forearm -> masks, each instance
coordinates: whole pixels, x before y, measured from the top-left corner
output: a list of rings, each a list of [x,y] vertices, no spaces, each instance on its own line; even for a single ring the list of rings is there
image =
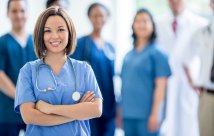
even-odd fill
[[[102,113],[102,100],[96,100],[93,102],[85,102],[72,105],[53,105],[50,111],[53,114],[55,114],[70,118],[74,118],[78,120],[87,120],[93,118],[100,117]]]
[[[193,85],[193,83],[190,72],[188,67],[184,66],[183,68],[187,78],[190,85]]]
[[[160,81],[156,81],[156,85],[154,93],[153,105],[151,114],[153,114],[157,115],[159,112],[161,104],[165,96],[166,90],[166,85],[167,79],[157,79]]]
[[[22,107],[21,105],[21,114],[23,119],[26,124],[30,124],[42,126],[51,126],[58,125],[73,121],[74,120],[76,119],[64,117],[59,115],[50,114],[46,114],[36,109],[35,110],[35,106],[30,108],[31,107],[26,108],[28,107]],[[24,108],[26,109],[23,109]]]
[[[2,71],[0,73],[0,89],[4,94],[13,99],[15,98],[15,85],[13,83],[6,74]]]

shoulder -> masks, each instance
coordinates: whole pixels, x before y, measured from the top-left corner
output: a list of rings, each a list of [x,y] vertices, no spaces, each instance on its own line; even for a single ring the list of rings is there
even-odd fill
[[[151,46],[150,44],[150,52],[151,56],[158,58],[159,57],[168,57],[166,55],[161,49],[158,45],[156,41],[155,44],[154,42]]]
[[[28,39],[33,41],[33,35],[32,34],[28,34]]]
[[[5,34],[0,37],[2,39],[3,39],[7,38],[11,35],[8,33]]]
[[[7,40],[9,40],[7,39],[11,37],[9,33],[7,33],[3,35],[0,37],[0,42],[3,42],[1,44],[5,42]]]
[[[32,71],[32,69],[35,69],[41,62],[41,60],[39,59],[36,60],[27,62],[20,70],[20,72],[23,71],[27,71],[25,72],[29,71],[28,72]]]
[[[208,23],[208,21],[203,17],[192,12],[188,11],[185,12],[186,17],[188,20],[190,22],[194,25],[200,27],[201,28],[207,25]]]
[[[134,49],[133,49],[128,52],[127,53],[124,58],[124,62],[130,59],[131,57],[132,59],[132,54],[134,53]]]
[[[88,63],[84,61],[81,61],[71,58],[70,59],[76,69],[78,69],[78,71],[85,71],[91,69],[91,67]]]
[[[83,36],[77,39],[77,42],[80,43],[86,41],[86,39],[90,36],[86,35],[84,36]]]

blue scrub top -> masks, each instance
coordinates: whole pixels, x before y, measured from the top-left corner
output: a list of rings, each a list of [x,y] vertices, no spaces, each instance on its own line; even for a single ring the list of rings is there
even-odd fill
[[[41,63],[45,63],[41,60],[38,60],[27,63],[20,71],[16,89],[15,110],[16,112],[21,113],[19,108],[21,104],[29,102],[35,102],[39,100],[42,100],[48,103],[55,105],[66,105],[75,104],[80,101],[76,102],[72,99],[72,95],[75,90],[75,76],[69,58],[60,71],[59,75],[55,75],[56,80],[58,84],[56,90],[44,92],[39,91],[35,85],[36,81],[36,70]],[[76,136],[90,136],[90,128],[88,120],[80,121],[81,120],[76,120],[71,122],[59,125],[53,126],[48,126],[44,127],[36,125],[27,125],[26,136],[48,136],[46,135],[55,136],[69,136],[67,135]],[[90,66],[86,62],[82,62],[72,59],[73,64],[76,72],[78,85],[78,91],[81,95],[81,97],[88,91],[94,91],[96,98],[102,98],[101,93],[94,75],[93,71]],[[47,66],[41,66],[39,69],[39,73],[37,78],[38,84],[39,89],[44,89],[50,87],[55,89],[55,83],[50,70]]]
[[[171,73],[167,58],[165,55],[156,48],[156,43],[154,43],[146,46],[142,51],[138,52],[134,49],[132,50],[125,56],[122,68],[122,89],[121,93],[122,97],[122,112],[123,118],[140,119],[148,119],[152,109],[155,85],[155,79],[159,77],[166,77],[170,76]]]
[[[77,46],[75,52],[70,56],[73,58],[78,59],[76,60],[86,61],[90,64],[94,72],[104,100],[103,103],[103,112],[102,117],[108,118],[112,118],[115,117],[116,109],[116,104],[114,90],[113,82],[114,70],[114,59],[115,51],[113,47],[110,43],[106,42],[103,50],[98,49],[95,42],[93,40],[90,36],[85,36],[79,39],[78,38]]]
[[[0,37],[0,71],[4,71],[6,75],[10,78],[12,82],[16,85],[17,80],[19,72],[20,69],[29,61],[35,60],[36,56],[34,52],[33,44],[33,40],[31,35],[29,35],[26,45],[26,47],[22,48],[21,46],[13,36],[9,33],[6,34]],[[14,100],[10,98],[4,94],[0,91],[0,123],[18,124],[23,123],[21,116],[17,115],[14,111],[13,109],[14,105]]]

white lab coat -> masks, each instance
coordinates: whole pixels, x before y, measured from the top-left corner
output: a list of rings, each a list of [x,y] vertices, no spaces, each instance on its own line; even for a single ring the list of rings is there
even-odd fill
[[[175,35],[172,29],[173,16],[169,15],[156,22],[159,46],[168,56],[172,74],[168,81],[167,92],[167,100],[166,119],[163,125],[163,132],[164,136],[199,136],[198,125],[197,113],[198,99],[197,94],[193,91],[189,84],[184,71],[183,66],[183,57],[184,59],[183,53],[185,48],[190,42],[192,36],[198,29],[203,27],[207,24],[206,20],[205,20],[198,16],[186,10],[181,13],[177,18],[177,24],[178,22],[177,30]]]

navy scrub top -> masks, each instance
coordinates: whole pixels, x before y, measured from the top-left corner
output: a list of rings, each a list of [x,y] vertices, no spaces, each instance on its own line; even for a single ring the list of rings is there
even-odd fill
[[[115,117],[116,109],[116,104],[114,90],[113,82],[114,70],[114,56],[115,52],[113,46],[109,43],[106,42],[103,50],[98,49],[95,42],[93,40],[90,36],[85,36],[81,38],[79,38],[77,43],[77,47],[74,53],[71,57],[76,59],[78,60],[87,61],[91,66],[94,72],[99,86],[103,97],[103,112],[102,117],[110,118]]]
[[[0,37],[0,71],[4,71],[6,75],[10,78],[12,82],[16,85],[17,80],[19,72],[19,71],[28,61],[35,60],[36,56],[34,52],[33,44],[33,40],[31,35],[29,35],[26,45],[26,47],[22,48],[18,41],[9,33],[6,34]],[[4,94],[0,91],[0,123],[18,124],[23,123],[21,116],[20,116],[14,112],[14,100],[10,98]]]

